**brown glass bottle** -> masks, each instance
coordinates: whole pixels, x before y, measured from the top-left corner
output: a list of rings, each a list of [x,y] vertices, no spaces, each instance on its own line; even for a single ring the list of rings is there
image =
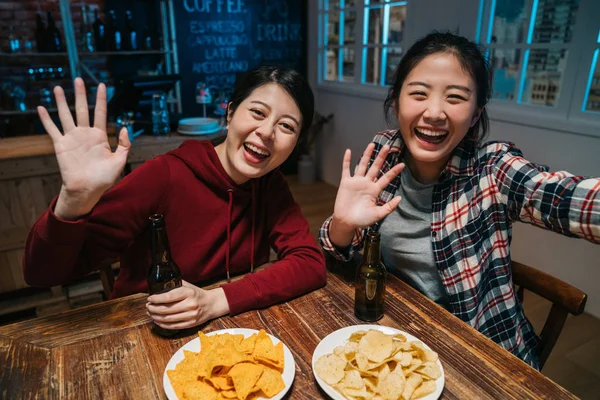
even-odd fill
[[[159,214],[155,214],[150,217],[152,231],[151,234],[151,264],[147,279],[149,294],[152,295],[167,292],[175,288],[182,286],[182,280],[180,271],[178,267],[171,257],[170,249],[163,215]],[[162,328],[155,324],[153,328],[156,333],[165,336],[172,336],[179,331],[173,330],[169,330]]]
[[[369,231],[365,240],[365,246],[364,255],[361,263],[357,268],[355,282],[355,303],[354,312],[356,317],[365,321],[374,321],[378,320],[383,316],[385,295],[386,267],[381,263],[380,250],[380,234],[377,232]]]

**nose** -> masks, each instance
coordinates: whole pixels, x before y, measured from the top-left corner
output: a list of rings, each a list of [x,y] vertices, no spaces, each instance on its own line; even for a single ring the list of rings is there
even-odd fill
[[[274,122],[273,122],[268,119],[266,119],[262,121],[262,122],[255,130],[256,134],[264,140],[271,140],[274,138],[275,130],[275,126]]]
[[[428,120],[433,121],[444,121],[446,118],[446,116],[443,105],[443,101],[441,99],[431,98],[427,101],[425,112],[423,113],[423,117]]]

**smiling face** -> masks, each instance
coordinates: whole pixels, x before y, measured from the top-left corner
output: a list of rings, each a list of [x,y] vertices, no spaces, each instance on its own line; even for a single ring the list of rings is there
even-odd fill
[[[470,74],[465,71],[453,54],[445,52],[429,55],[418,63],[407,76],[402,85],[396,109],[400,130],[409,152],[407,156],[407,163],[414,176],[422,182],[434,182],[446,165],[453,151],[466,135],[470,127],[474,125],[481,111],[477,109],[476,84]]]
[[[251,179],[261,177],[282,164],[292,152],[297,142],[301,127],[301,113],[295,101],[282,87],[275,83],[268,83],[253,90],[228,116],[228,131],[226,140],[215,148],[225,171],[238,185]]]

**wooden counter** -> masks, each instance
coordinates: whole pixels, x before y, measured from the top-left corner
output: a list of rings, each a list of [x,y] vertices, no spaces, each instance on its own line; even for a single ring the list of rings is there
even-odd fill
[[[61,181],[58,167],[50,137],[45,135],[4,139],[0,140],[0,294],[27,287],[23,279],[21,264],[26,238],[32,225],[48,206],[53,197],[60,191]],[[128,169],[132,169],[149,159],[178,147],[183,141],[191,139],[214,139],[222,134],[195,137],[172,134],[168,136],[157,137],[151,136],[140,136],[134,139],[128,158]],[[15,311],[14,307],[9,309],[0,302],[0,314]],[[62,290],[55,288],[53,297],[62,296]],[[116,137],[110,136],[111,145],[116,145]],[[29,309],[32,305],[24,302],[22,306]],[[48,298],[44,297],[43,301],[47,302]]]

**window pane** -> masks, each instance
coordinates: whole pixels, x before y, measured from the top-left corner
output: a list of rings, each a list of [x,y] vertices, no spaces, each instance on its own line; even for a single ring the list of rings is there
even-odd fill
[[[366,61],[363,63],[365,82],[363,83],[380,84],[381,60],[382,48],[364,48],[363,53],[363,59]]]
[[[328,4],[328,9],[332,11],[339,11],[341,7],[340,6],[340,1],[338,0],[332,0],[328,1],[329,5]]]
[[[345,0],[344,8],[345,6],[345,8],[354,7],[355,5],[355,0]]]
[[[578,8],[579,0],[540,0],[538,4],[532,39],[533,43],[569,43],[571,40],[575,18]]]
[[[527,31],[531,10],[533,0],[501,0],[494,3],[496,4],[493,20],[493,26],[492,35],[490,39],[490,43],[522,43],[526,41],[527,37]],[[540,0],[542,3],[544,0]]]
[[[518,49],[490,49],[490,61],[493,67],[492,96],[494,99],[507,100],[515,100],[517,93],[517,84],[519,80],[521,59],[522,50]]]
[[[399,47],[391,47],[387,49],[387,55],[385,85],[392,85],[393,83],[394,74],[399,63],[402,57],[402,49]]]
[[[364,28],[368,31],[367,43],[364,44],[382,44],[383,28],[383,8],[379,7],[380,8],[368,8],[364,10],[367,15],[368,26]]]
[[[339,32],[340,28],[339,17],[339,13],[330,13],[325,15],[326,20],[325,25],[326,27],[324,31],[326,32],[327,36],[325,43],[325,45],[335,45],[339,44]]]
[[[561,86],[562,79],[568,53],[566,49],[557,50],[537,49],[530,50],[524,87],[521,102],[524,103],[549,106],[554,106],[557,104]]]
[[[325,74],[325,80],[338,81],[338,59],[339,49],[337,48],[334,49],[330,48],[325,50],[326,67]]]
[[[594,64],[591,69],[592,73],[591,73],[589,85],[589,90],[587,96],[587,101],[585,111],[589,111],[600,112],[600,63],[597,62],[600,50],[600,49],[595,51]]]
[[[402,44],[402,41],[405,24],[406,14],[406,6],[394,6],[390,8],[389,29],[388,40],[388,44]]]
[[[357,20],[355,11],[348,11],[344,13],[344,44],[346,45],[355,43],[355,33],[356,33],[355,29]]]
[[[342,81],[350,82],[354,82],[355,70],[355,52],[354,48],[341,48],[342,54]]]

